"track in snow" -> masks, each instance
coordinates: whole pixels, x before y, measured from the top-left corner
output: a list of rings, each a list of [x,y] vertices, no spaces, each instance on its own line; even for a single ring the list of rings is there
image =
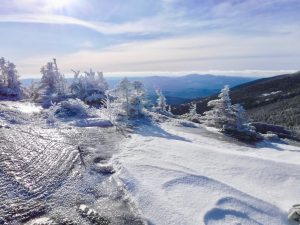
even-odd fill
[[[114,171],[109,166],[105,167],[113,153],[117,151],[116,144],[122,138],[111,128],[70,128],[58,129],[52,128],[42,129],[41,127],[31,128],[27,126],[14,125],[9,128],[0,127],[0,224],[22,224],[34,218],[45,216],[49,218],[67,218],[75,224],[100,224],[93,219],[82,215],[78,209],[81,204],[87,205],[101,216],[114,224],[145,224],[142,220],[138,218],[134,212],[134,208],[129,201],[124,198],[125,193],[111,177],[109,173]]]

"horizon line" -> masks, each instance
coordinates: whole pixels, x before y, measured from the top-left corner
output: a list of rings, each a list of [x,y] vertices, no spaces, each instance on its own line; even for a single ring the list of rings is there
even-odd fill
[[[268,77],[280,75],[289,74],[295,73],[300,71],[295,69],[283,69],[281,70],[216,70],[194,71],[131,71],[133,72],[128,71],[120,72],[103,72],[105,78],[106,77],[118,78],[121,77],[151,77],[155,76],[170,77],[181,77],[191,75],[196,75],[203,76],[207,75],[216,76],[229,76],[244,77],[242,76],[249,77]],[[20,76],[20,79],[38,79],[43,76],[40,74],[34,74],[30,75],[26,74]],[[61,73],[67,78],[72,78],[74,74],[70,73]]]

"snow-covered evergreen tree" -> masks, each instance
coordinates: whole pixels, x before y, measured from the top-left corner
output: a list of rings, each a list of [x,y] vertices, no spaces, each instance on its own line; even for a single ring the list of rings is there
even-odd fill
[[[20,91],[20,83],[18,73],[16,69],[16,67],[13,63],[9,62],[7,64],[7,80],[8,88],[10,88],[14,90],[19,93]]]
[[[117,107],[120,115],[122,115],[129,119],[141,117],[144,113],[145,103],[146,105],[145,97],[145,93],[144,88],[142,83],[137,81],[132,83],[126,78],[124,78],[117,87],[117,88],[109,92],[110,95],[114,97],[115,101],[111,104],[115,106],[118,105]]]
[[[19,77],[17,69],[16,71],[16,66],[12,63],[6,60],[2,57],[1,59],[0,57],[0,95],[2,95],[6,97],[16,99],[20,99],[21,95],[21,84],[19,80]]]
[[[197,110],[196,112],[197,108],[197,105],[194,103],[193,103],[190,108],[189,110],[189,114],[192,118],[193,117],[197,115]]]
[[[190,107],[189,112],[185,115],[184,115],[187,119],[195,122],[199,122],[200,115],[198,114],[197,113],[197,105],[194,103],[192,103]]]
[[[134,81],[132,85],[133,87],[133,93],[131,93],[130,102],[130,116],[133,117],[139,117],[143,115],[143,111],[146,103],[145,96],[145,91],[143,83],[139,81]]]
[[[161,89],[157,89],[156,91],[157,97],[158,95],[157,104],[157,108],[162,111],[166,111],[167,106],[166,101],[166,99],[164,95],[163,94]]]
[[[49,62],[44,66],[41,69],[42,76],[41,83],[41,88],[42,92],[41,96],[41,100],[44,107],[49,107],[53,103],[59,102],[65,99],[66,97],[67,92],[66,87],[66,82],[63,74],[60,73],[57,66],[56,59],[53,59],[53,62]]]
[[[168,107],[168,111],[171,115],[172,113],[172,108],[170,104]]]
[[[242,129],[244,124],[248,122],[247,120],[246,113],[246,112],[242,105],[238,104],[234,104],[236,105],[233,105],[233,110],[235,114],[235,124],[237,129],[240,130]]]
[[[246,111],[243,106],[239,104],[236,104],[232,106],[235,117],[234,115],[234,129],[238,130],[239,131],[253,131],[254,129],[253,127],[249,125],[249,119],[247,115]]]
[[[208,102],[208,106],[213,108],[203,114],[205,115],[201,117],[201,120],[210,126],[213,126],[217,128],[221,128],[221,131],[234,137],[240,140],[250,142],[261,140],[261,136],[257,133],[256,134],[255,128],[249,125],[248,120],[245,109],[239,104],[232,105],[231,100],[229,94],[229,87],[225,86],[221,91],[218,99],[214,100]]]
[[[108,84],[104,78],[102,72],[94,72],[92,69],[88,72],[83,73],[85,74],[80,74],[80,71],[74,71],[73,69],[74,75],[74,79],[70,87],[73,97],[78,98],[88,103],[93,104],[101,103],[102,100],[105,99],[105,91],[108,90]]]
[[[201,117],[201,120],[207,125],[219,128],[223,128],[224,125],[228,125],[234,122],[234,113],[232,109],[231,100],[229,94],[229,87],[226,85],[221,91],[221,92],[218,96],[219,98],[208,102],[208,107],[211,107],[212,109],[208,111],[204,112],[204,116]]]
[[[120,83],[117,88],[118,92],[118,98],[122,103],[124,110],[125,108],[126,116],[129,116],[129,111],[130,107],[129,102],[130,94],[132,90],[132,85],[126,77],[120,82]]]
[[[136,94],[139,95],[144,95],[144,86],[142,82],[138,81],[134,81],[132,85],[134,90],[135,90]]]

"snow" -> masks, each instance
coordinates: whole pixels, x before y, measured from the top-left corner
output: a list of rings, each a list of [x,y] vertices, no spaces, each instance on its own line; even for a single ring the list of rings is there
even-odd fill
[[[29,114],[32,113],[40,113],[42,111],[42,107],[34,103],[29,102],[25,102],[9,101],[1,101],[0,104],[0,106],[6,107],[6,108],[19,111],[23,113]]]
[[[48,126],[45,122],[45,112],[37,114],[24,114],[20,110],[27,102],[0,102],[0,192],[0,224],[25,224],[29,225],[44,224],[78,224],[82,225],[99,224],[117,224],[144,224],[138,213],[134,204],[127,200],[127,196],[123,189],[112,176],[115,169],[110,160],[113,154],[120,150],[115,146],[125,138],[113,127],[102,128],[98,127],[70,127],[68,119],[60,121],[59,126]],[[86,206],[88,215],[80,211],[79,205]],[[100,122],[99,118],[92,118]]]
[[[41,107],[36,105],[32,103],[26,102],[5,101],[1,101],[0,104],[0,119],[1,123],[25,124],[31,121],[31,122],[35,120],[36,120],[36,115],[40,114],[41,110],[42,110]]]
[[[222,224],[289,224],[287,220],[287,212],[292,206],[300,201],[300,194],[299,190],[300,182],[300,147],[288,145],[283,142],[274,143],[266,141],[256,146],[252,146],[240,143],[204,127],[184,127],[178,124],[168,122],[158,125],[141,125],[123,145],[123,151],[113,158],[118,170],[116,176],[119,177],[144,216],[153,224],[186,224],[190,225],[197,224],[207,224],[211,225]]]
[[[77,120],[71,124],[80,127],[110,127],[114,125],[110,122],[112,121],[102,119],[100,118],[86,118],[88,119],[83,119]]]
[[[282,91],[274,91],[276,92],[264,93],[260,96],[264,97],[267,97],[268,96],[280,94]]]

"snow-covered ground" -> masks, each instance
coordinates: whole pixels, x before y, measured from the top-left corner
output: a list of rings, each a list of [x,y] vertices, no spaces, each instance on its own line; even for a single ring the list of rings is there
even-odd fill
[[[287,220],[287,212],[293,204],[300,202],[300,147],[279,143],[264,142],[254,146],[239,143],[216,132],[202,127],[193,128],[180,126],[170,122],[157,125],[141,125],[122,146],[123,150],[114,159],[119,169],[117,176],[121,179],[144,216],[153,224],[163,225],[165,224],[180,225],[207,224],[211,225],[220,224],[224,225],[239,224],[258,224],[269,225],[290,224]]]
[[[45,113],[39,106],[24,102],[2,102],[0,104],[0,224],[10,225],[73,224],[87,225],[100,224],[141,225],[145,224],[133,203],[128,200],[126,193],[121,183],[112,176],[114,169],[110,160],[113,154],[119,151],[117,147],[119,142],[123,141],[123,135],[113,127],[97,127],[105,123],[97,118],[86,121],[87,126],[77,127],[71,126],[70,121],[61,121],[53,126],[46,123]]]
[[[61,121],[55,126],[48,126],[39,106],[28,103],[0,102],[0,123],[8,126],[0,126],[0,174],[0,221],[17,221],[21,218],[41,217],[47,220],[55,215],[81,222],[78,224],[90,224],[85,216],[81,216],[78,206],[90,207],[90,211],[96,210],[99,215],[107,216],[115,224],[145,224],[140,215],[144,216],[151,224],[189,225],[198,224],[255,225],[260,224],[267,225],[288,224],[287,213],[291,206],[300,202],[300,145],[297,146],[283,142],[262,142],[254,146],[244,144],[218,133],[215,129],[203,127],[194,123],[172,119],[159,123],[138,123],[129,138],[125,138],[113,128],[87,127],[75,127],[68,121]],[[89,125],[94,124],[98,126],[98,118],[87,120]],[[38,221],[28,221],[32,224]],[[23,196],[26,189],[26,198]]]
[[[27,114],[34,113],[40,113],[42,111],[42,107],[34,103],[28,102],[9,101],[8,101],[1,101],[0,104],[2,107],[6,107],[6,109],[17,110],[18,110],[23,113],[29,113]]]

